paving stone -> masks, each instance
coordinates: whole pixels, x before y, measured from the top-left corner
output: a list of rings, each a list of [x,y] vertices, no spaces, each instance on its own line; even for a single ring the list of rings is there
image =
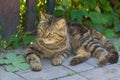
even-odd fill
[[[73,70],[74,71],[79,73],[80,72],[85,71],[91,69],[93,69],[95,67],[85,62],[82,63],[75,66],[70,66],[69,64],[70,60],[74,57],[72,56],[71,56],[67,58],[63,63],[64,66],[68,67],[68,68]]]
[[[100,67],[98,65],[98,59],[94,58],[91,58],[86,61],[86,62],[96,67]],[[106,63],[106,65],[110,65],[110,63]]]
[[[120,55],[117,63],[118,64],[120,64]]]
[[[2,52],[0,52],[0,59],[4,58],[4,53]]]
[[[119,57],[120,55],[120,51],[118,51]]]
[[[57,79],[59,80],[89,80],[81,76],[77,75],[72,75],[74,76],[69,76],[62,78]]]
[[[15,73],[19,75],[19,74],[31,72],[31,69],[27,70],[20,70],[16,72]]]
[[[107,80],[120,80],[120,76],[116,77],[114,77]]]
[[[98,67],[98,63],[97,65],[98,61],[96,58],[91,58],[86,61],[86,62],[96,67]]]
[[[26,79],[22,78],[19,76],[13,73],[4,71],[4,68],[2,67],[0,67],[0,80],[24,80]]]
[[[115,64],[111,64],[113,65],[109,65],[101,68],[98,68],[91,70],[83,72],[82,72],[79,74],[89,79],[90,80],[97,80],[95,79],[100,80],[107,80],[113,77],[120,76],[120,65]]]
[[[17,53],[24,54],[27,48],[21,48],[23,47],[17,49],[13,52]]]
[[[27,73],[18,74],[20,75],[28,80],[48,80],[60,77],[67,76],[68,75],[68,71],[70,71],[70,70],[62,66],[52,66],[50,61],[48,60],[42,60],[43,68],[41,71],[35,72],[31,71]]]

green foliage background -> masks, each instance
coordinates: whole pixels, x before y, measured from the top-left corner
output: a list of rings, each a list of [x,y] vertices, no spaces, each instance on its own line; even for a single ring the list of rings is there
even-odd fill
[[[63,17],[67,20],[70,20],[89,25],[94,28],[95,28],[105,35],[106,37],[111,38],[117,36],[119,36],[119,34],[116,34],[120,32],[120,1],[118,2],[114,2],[117,0],[57,0],[56,3],[56,8],[54,12],[54,15],[58,17]]]
[[[78,23],[85,24],[89,25],[94,28],[101,32],[102,34],[109,38],[118,37],[120,37],[120,0],[56,0],[55,7],[55,9],[53,15],[57,17],[62,17],[66,19],[68,21],[76,21]],[[17,34],[10,37],[7,41],[3,41],[0,35],[0,45],[2,45],[2,48],[6,48],[12,45],[12,47],[17,48],[20,44],[24,45],[28,45],[30,42],[34,40],[34,37],[29,34],[32,34],[28,32],[24,32],[23,27],[24,29],[24,18],[26,10],[26,0],[20,0],[20,24],[18,28],[18,32]],[[46,0],[38,0],[37,7],[36,5],[37,14],[36,19],[36,26],[39,22],[39,11],[46,12]]]
[[[62,17],[66,19],[68,21],[76,21],[78,23],[86,24],[91,26],[92,27],[96,29],[105,35],[106,37],[111,38],[115,37],[119,37],[120,36],[119,32],[120,34],[120,1],[117,2],[117,0],[56,0],[55,7],[55,9],[53,15],[57,17]],[[39,11],[41,11],[45,12],[46,10],[46,0],[39,0],[37,7],[37,11],[39,15]]]

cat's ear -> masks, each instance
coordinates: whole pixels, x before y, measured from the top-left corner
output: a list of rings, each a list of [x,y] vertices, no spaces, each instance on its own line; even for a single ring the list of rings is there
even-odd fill
[[[65,19],[61,19],[57,21],[58,27],[60,29],[65,27],[66,25],[66,20]]]
[[[49,17],[51,15],[49,15],[45,13],[40,11],[40,15],[41,21],[46,21]]]

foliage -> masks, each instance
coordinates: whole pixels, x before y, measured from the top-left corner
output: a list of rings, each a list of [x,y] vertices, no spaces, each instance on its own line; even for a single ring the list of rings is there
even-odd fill
[[[78,23],[90,25],[92,27],[96,29],[109,38],[118,37],[120,36],[120,1],[118,0],[56,0],[55,7],[55,9],[53,15],[57,17],[62,17],[66,19],[68,21],[76,21]],[[20,25],[18,27],[18,33],[16,35],[12,35],[8,40],[2,40],[2,38],[0,35],[0,49],[3,49],[8,47],[11,46],[15,48],[19,47],[21,45],[26,45],[30,44],[30,42],[34,40],[34,37],[30,35],[33,33],[25,32],[24,31],[24,26],[25,28],[24,21],[25,23],[26,4],[26,0],[20,0]],[[46,11],[46,4],[47,0],[38,0],[38,3],[36,7],[37,15],[36,23],[34,24],[38,24],[39,22],[39,11],[47,12]],[[0,29],[2,28],[0,24]]]
[[[14,72],[19,70],[22,69],[20,70],[25,70],[29,69],[29,65],[27,64],[25,59],[22,55],[13,53],[8,53],[8,55],[7,53],[3,59],[0,59],[0,65],[6,65],[5,70],[6,68],[6,71],[10,72]]]
[[[26,46],[30,44],[31,42],[35,40],[35,37],[30,34],[32,33],[28,32],[24,32],[26,33],[22,33],[21,35],[15,34],[17,35],[11,35],[8,40],[3,40],[0,36],[0,51],[5,50],[3,49],[10,48],[8,49],[13,48],[15,49],[22,45]]]
[[[56,7],[54,13],[55,16],[59,17],[63,17],[67,20],[69,20],[76,21],[76,22],[89,25],[103,33],[103,34],[109,38],[116,37],[116,36],[120,36],[119,34],[120,32],[120,15],[119,17],[120,13],[120,0],[119,2],[115,2],[114,0],[107,1],[109,0],[57,0],[56,3]]]

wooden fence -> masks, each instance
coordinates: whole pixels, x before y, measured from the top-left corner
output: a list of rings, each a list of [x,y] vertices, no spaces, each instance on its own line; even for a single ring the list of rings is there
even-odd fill
[[[2,27],[2,29],[0,29],[0,36],[1,34],[3,38],[6,39],[10,36],[10,35],[18,33],[17,32],[17,28],[20,22],[20,18],[19,14],[20,10],[20,0],[0,0],[0,23]],[[27,9],[25,17],[25,31],[31,31],[36,28],[35,22],[36,18],[36,5],[38,0],[26,0],[26,5]],[[47,13],[52,14],[53,10],[54,10],[55,0],[47,0],[47,4],[46,4],[48,8],[47,9]]]

